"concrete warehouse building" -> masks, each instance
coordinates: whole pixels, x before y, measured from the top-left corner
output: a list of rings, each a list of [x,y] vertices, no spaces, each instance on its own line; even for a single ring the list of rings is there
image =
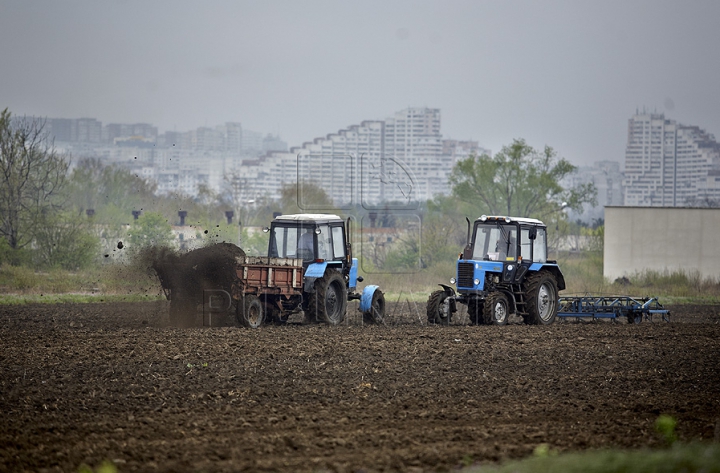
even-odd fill
[[[672,271],[681,270],[689,274],[697,273],[704,278],[720,279],[720,208],[639,207],[605,207],[604,260],[604,276],[612,281],[620,277],[626,276],[631,278],[634,274],[648,270],[661,271]]]

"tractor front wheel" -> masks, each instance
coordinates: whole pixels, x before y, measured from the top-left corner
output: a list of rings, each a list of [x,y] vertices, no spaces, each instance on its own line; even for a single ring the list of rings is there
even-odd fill
[[[376,289],[373,294],[369,310],[363,313],[363,319],[365,323],[380,324],[384,323],[385,311],[385,301],[383,293],[378,289]]]
[[[448,296],[448,295],[443,289],[432,292],[428,300],[426,309],[428,322],[430,324],[445,325],[449,325],[451,316],[448,312],[447,316],[444,311],[444,303]]]
[[[484,303],[482,312],[485,325],[507,325],[510,310],[507,296],[501,292],[492,292],[487,297]]]

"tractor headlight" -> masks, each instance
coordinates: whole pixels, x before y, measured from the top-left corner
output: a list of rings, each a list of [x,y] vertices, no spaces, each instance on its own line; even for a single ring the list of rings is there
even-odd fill
[[[487,215],[483,215],[480,217],[480,221],[485,222],[487,219]]]
[[[450,278],[450,282],[451,284],[455,284],[456,283],[456,279],[453,277],[454,278]]]
[[[505,219],[504,219],[506,223],[510,223],[511,222],[511,218],[509,217],[505,217]]]
[[[475,280],[473,281],[476,286],[480,284],[480,279],[476,278],[477,279],[473,279]]]

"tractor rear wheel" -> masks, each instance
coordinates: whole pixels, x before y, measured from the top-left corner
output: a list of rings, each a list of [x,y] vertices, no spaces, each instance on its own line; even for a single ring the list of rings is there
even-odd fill
[[[347,304],[347,291],[344,279],[340,273],[330,269],[323,277],[315,280],[315,293],[310,295],[310,300],[308,306],[309,316],[318,322],[325,323],[329,325],[338,325],[344,320]]]
[[[254,295],[246,295],[243,300],[238,303],[237,318],[240,324],[248,328],[259,328],[263,323],[265,319],[265,310],[264,306],[258,297]]]
[[[536,325],[547,325],[553,323],[556,317],[558,310],[558,295],[557,284],[554,276],[550,273],[546,271],[541,271],[527,276],[525,284],[527,315],[523,317],[526,323]]]
[[[482,312],[484,323],[488,325],[506,325],[509,317],[510,308],[507,296],[501,292],[492,292],[487,297],[484,303]]]
[[[468,315],[470,320],[472,324],[476,325],[480,325],[484,323],[483,314],[484,305],[482,301],[478,300],[470,300],[467,305]]]
[[[449,325],[451,317],[449,313],[446,317],[444,310],[444,301],[447,299],[448,295],[444,290],[438,290],[431,293],[426,307],[428,323],[430,324],[445,325]]]
[[[384,323],[385,311],[385,301],[383,293],[378,289],[376,289],[373,294],[369,310],[363,313],[363,319],[365,323],[380,324]]]

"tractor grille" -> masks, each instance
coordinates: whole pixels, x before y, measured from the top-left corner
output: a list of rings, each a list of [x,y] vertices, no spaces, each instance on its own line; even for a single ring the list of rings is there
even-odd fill
[[[473,287],[474,271],[474,263],[458,263],[457,270],[458,274],[457,287]]]

